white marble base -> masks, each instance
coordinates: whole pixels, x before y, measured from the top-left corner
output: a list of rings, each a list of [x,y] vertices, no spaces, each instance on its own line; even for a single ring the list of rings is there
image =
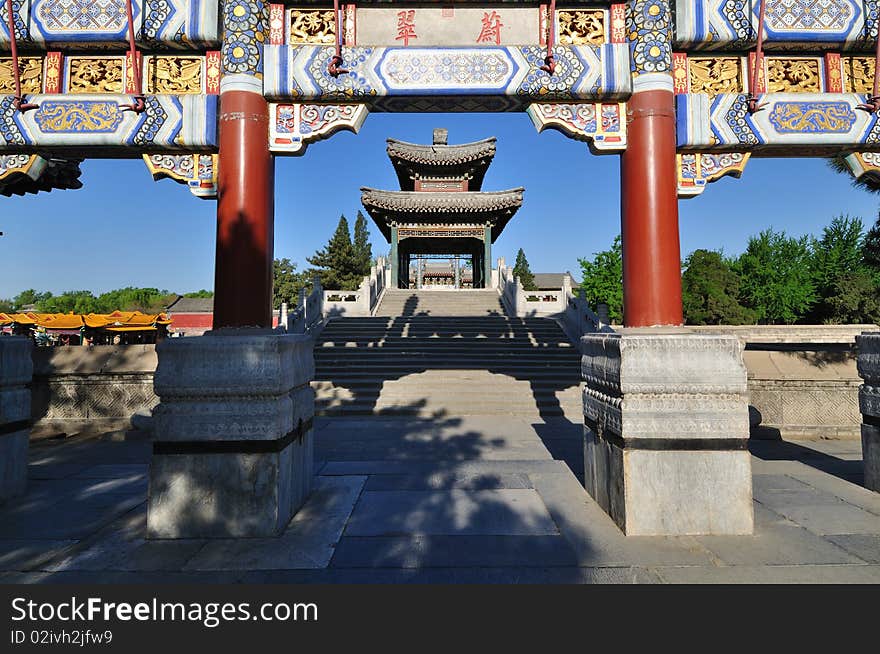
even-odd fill
[[[678,330],[655,330],[641,329],[612,334],[594,334],[582,338],[585,428],[584,432],[585,488],[627,535],[752,534],[754,526],[750,456],[746,448],[749,430],[746,376],[740,341],[735,336],[695,335]]]
[[[157,347],[158,359],[155,387],[160,403],[153,412],[154,444],[148,500],[147,529],[149,538],[260,537],[279,535],[308,496],[313,484],[313,439],[314,393],[308,383],[314,375],[311,337],[299,335],[280,335],[264,330],[233,330],[208,333],[204,336],[165,340]]]

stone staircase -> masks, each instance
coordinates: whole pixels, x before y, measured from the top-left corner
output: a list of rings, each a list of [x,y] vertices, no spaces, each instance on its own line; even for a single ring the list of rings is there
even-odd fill
[[[506,316],[496,291],[417,291],[391,290],[386,292],[375,317],[331,320],[319,337],[315,349],[316,371],[316,410],[319,415],[408,415],[425,417],[479,415],[522,416],[531,419],[565,416],[578,422],[582,420],[579,353],[554,320],[543,318],[513,318]]]

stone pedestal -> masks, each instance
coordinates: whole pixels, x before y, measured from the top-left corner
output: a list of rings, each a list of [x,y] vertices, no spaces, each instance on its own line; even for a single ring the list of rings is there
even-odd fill
[[[210,332],[203,336],[164,340],[157,346],[158,362],[154,385],[161,402],[154,410],[154,439],[148,502],[147,529],[149,538],[262,537],[280,534],[308,496],[313,482],[313,439],[314,393],[309,384],[314,375],[313,342],[307,335],[276,335],[270,330],[234,329]]]
[[[856,337],[858,353],[858,372],[864,383],[859,390],[859,406],[862,417],[861,433],[865,487],[874,491],[880,492],[880,332],[862,333]]]
[[[33,368],[31,351],[32,343],[28,338],[0,336],[0,503],[23,493],[26,485],[28,444],[30,429],[31,406],[29,385],[32,379]]]
[[[613,334],[592,334],[582,338],[585,429],[585,488],[627,535],[749,534],[753,532],[752,484],[750,458],[747,448],[749,429],[746,370],[742,358],[743,346],[736,336],[696,335],[673,329],[625,329]]]

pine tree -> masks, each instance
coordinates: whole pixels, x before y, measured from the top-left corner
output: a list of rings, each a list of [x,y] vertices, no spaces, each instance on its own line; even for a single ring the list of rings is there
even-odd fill
[[[518,278],[524,290],[531,291],[538,290],[534,280],[534,276],[530,269],[526,256],[522,248],[520,248],[517,254],[515,264],[513,270],[514,276]]]
[[[353,245],[356,258],[359,266],[360,274],[363,276],[369,275],[373,257],[371,245],[369,241],[368,222],[360,210],[358,212],[354,228],[354,240]]]
[[[335,231],[325,248],[317,251],[314,256],[307,258],[308,262],[317,268],[314,272],[319,275],[323,288],[331,290],[356,290],[363,279],[351,239],[348,220],[342,215]]]
[[[682,275],[683,310],[686,323],[693,325],[717,324],[734,325],[754,323],[754,313],[739,302],[740,280],[728,261],[721,252],[701,249],[697,249],[688,256],[684,263],[685,269]]]
[[[863,262],[873,269],[880,276],[880,215],[878,215],[876,222],[865,235],[862,247]]]

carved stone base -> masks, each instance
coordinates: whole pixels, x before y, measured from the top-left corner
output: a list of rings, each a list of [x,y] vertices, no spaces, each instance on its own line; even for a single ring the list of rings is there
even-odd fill
[[[26,485],[29,430],[25,429],[16,432],[0,435],[0,503],[7,499],[15,497],[24,493]]]
[[[308,383],[314,375],[311,338],[298,335],[278,335],[262,330],[223,330],[196,337],[164,340],[157,348],[158,363],[154,386],[161,403],[153,410],[155,434],[148,501],[147,530],[149,538],[260,537],[279,535],[312,489],[314,393]]]
[[[31,355],[32,342],[28,338],[2,336],[0,340],[0,503],[23,493],[25,489],[27,473],[27,458],[30,427],[30,391],[28,387],[32,379],[33,367]]]
[[[856,337],[858,356],[857,366],[859,375],[864,381],[859,391],[859,406],[862,417],[861,433],[865,488],[880,492],[880,332],[862,333]]]
[[[298,439],[277,452],[202,452],[190,454],[154,452],[151,465],[148,513],[149,538],[205,538],[273,536],[281,533],[312,490],[313,464],[313,436],[310,428]]]
[[[750,458],[747,447],[749,433],[746,372],[742,359],[742,346],[737,336],[691,335],[679,330],[630,330],[612,334],[593,334],[582,338],[585,429],[585,488],[627,535],[749,534],[753,532],[752,486]]]
[[[880,492],[880,427],[871,425],[863,424],[861,428],[862,451],[863,455],[864,473],[864,484],[867,489]]]

